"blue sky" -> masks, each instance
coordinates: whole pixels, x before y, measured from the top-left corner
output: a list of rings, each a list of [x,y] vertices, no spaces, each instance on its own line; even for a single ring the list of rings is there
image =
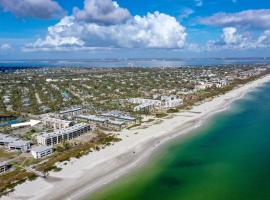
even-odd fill
[[[164,57],[173,58],[196,57],[246,57],[269,56],[270,44],[270,0],[258,0],[255,4],[254,0],[124,0],[78,0],[74,1],[68,0],[0,0],[0,59],[28,59],[37,58],[41,59],[56,58],[119,58],[142,57]]]

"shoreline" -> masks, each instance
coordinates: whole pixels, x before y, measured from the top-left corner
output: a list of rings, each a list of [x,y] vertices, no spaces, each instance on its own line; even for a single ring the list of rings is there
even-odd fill
[[[66,165],[60,163],[59,167],[64,168],[59,172],[51,172],[48,179],[37,178],[36,180],[27,182],[17,186],[14,192],[0,199],[29,199],[33,200],[44,199],[82,199],[91,195],[91,194],[105,185],[114,181],[122,176],[127,174],[136,168],[145,164],[150,156],[157,151],[159,147],[176,137],[186,134],[205,123],[210,117],[229,108],[232,102],[241,98],[254,89],[269,81],[270,81],[270,74],[257,80],[248,83],[230,91],[223,95],[216,97],[209,101],[193,107],[190,111],[185,111],[173,114],[173,117],[168,119],[162,119],[162,123],[155,124],[155,123],[144,129],[140,128],[141,127],[129,130],[124,130],[119,133],[122,141],[116,143],[97,152],[93,152],[79,159],[73,159]]]

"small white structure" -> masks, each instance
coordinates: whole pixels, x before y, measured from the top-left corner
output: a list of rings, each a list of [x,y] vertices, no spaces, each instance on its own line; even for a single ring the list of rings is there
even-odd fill
[[[26,122],[14,124],[11,125],[12,128],[17,128],[29,126],[33,127],[34,126],[40,123],[42,121],[36,120],[32,120],[32,119],[28,122]]]
[[[34,148],[32,148],[31,152],[32,156],[36,159],[42,158],[52,154],[53,152],[53,148],[50,146],[38,146]]]
[[[9,104],[11,101],[10,96],[3,96],[3,103],[5,104]]]

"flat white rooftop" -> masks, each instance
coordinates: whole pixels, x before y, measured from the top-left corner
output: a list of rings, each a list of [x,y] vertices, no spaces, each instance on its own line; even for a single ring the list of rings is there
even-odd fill
[[[32,151],[37,153],[42,152],[49,150],[53,149],[52,148],[51,146],[38,146],[33,148],[32,147]]]

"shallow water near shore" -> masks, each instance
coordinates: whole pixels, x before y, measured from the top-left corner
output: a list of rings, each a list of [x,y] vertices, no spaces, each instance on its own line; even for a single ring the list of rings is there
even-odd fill
[[[118,180],[93,194],[87,200],[147,200],[151,199],[160,200],[247,200],[270,200],[270,127],[270,82],[263,86],[250,93],[244,98],[235,102],[229,110],[215,115],[203,126],[193,131],[193,133],[175,140],[166,145],[154,155],[150,162],[143,167]]]

